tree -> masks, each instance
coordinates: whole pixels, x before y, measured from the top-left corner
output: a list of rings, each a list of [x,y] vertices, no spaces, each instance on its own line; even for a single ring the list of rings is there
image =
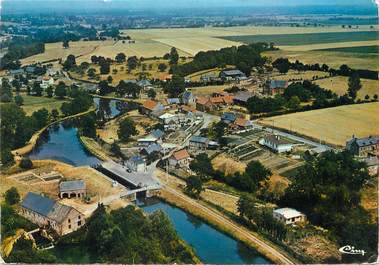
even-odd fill
[[[369,100],[370,98],[370,97],[367,93],[365,96],[365,100]]]
[[[80,131],[82,135],[87,137],[94,138],[96,137],[96,119],[94,115],[88,114],[90,115],[86,115],[80,118]]]
[[[156,94],[155,90],[151,88],[151,90],[150,88],[147,92],[148,97],[152,99],[155,99],[156,95]]]
[[[158,70],[161,72],[163,72],[167,69],[167,65],[163,63],[160,63],[158,66]]]
[[[263,186],[262,183],[267,180],[270,175],[271,175],[271,171],[263,166],[259,161],[250,161],[245,169],[245,173],[237,179],[238,184],[239,188],[247,191],[254,192],[259,188]]]
[[[68,40],[64,40],[62,44],[62,45],[64,49],[68,49],[69,47],[69,41]]]
[[[1,83],[0,90],[1,102],[10,102],[12,100],[13,96],[11,85],[9,84],[9,80],[7,78],[3,78]]]
[[[378,95],[376,94],[375,93],[373,97],[376,102],[378,99]]]
[[[16,92],[20,92],[21,84],[19,80],[18,79],[14,79],[12,82],[12,85],[16,91]]]
[[[134,123],[130,118],[126,118],[120,122],[119,128],[117,132],[120,140],[125,142],[129,140],[131,136],[138,134]]]
[[[7,147],[2,147],[1,150],[1,162],[2,166],[8,166],[13,164],[14,162],[14,157],[12,153],[11,154],[11,149]]]
[[[56,109],[52,109],[51,112],[51,117],[53,121],[54,119],[54,121],[58,119],[59,115],[59,111]]]
[[[213,167],[211,161],[206,153],[202,153],[198,155],[197,155],[194,160],[191,161],[190,165],[190,169],[195,172],[204,180],[208,179],[212,176],[214,172]]]
[[[98,56],[94,55],[92,55],[91,58],[90,57],[92,63],[94,64],[98,63],[98,59],[99,61]]]
[[[298,109],[300,106],[300,102],[301,104],[299,97],[296,96],[292,96],[288,102],[287,103],[287,107],[291,109]]]
[[[113,79],[111,75],[110,74],[107,78],[107,81],[110,85],[112,83]]]
[[[186,179],[186,184],[185,191],[191,196],[195,198],[199,198],[201,193],[203,190],[203,183],[200,177],[198,176],[191,176]]]
[[[170,62],[169,60],[170,65],[176,65],[178,63],[179,57],[178,53],[175,47],[172,47],[170,51],[170,58],[169,56]]]
[[[136,68],[138,64],[138,60],[136,56],[131,56],[133,57],[129,57],[127,60],[127,63],[129,71],[131,71]]]
[[[76,59],[74,55],[70,54],[66,59],[66,60],[63,64],[63,68],[66,70],[71,70],[75,65],[76,67]]]
[[[103,60],[102,60],[99,62],[100,66],[100,73],[101,75],[105,75],[110,73],[110,65],[107,61]]]
[[[42,128],[47,125],[48,121],[49,114],[47,109],[45,108],[44,108],[37,110],[32,113],[32,118],[33,118],[37,128]]]
[[[355,99],[357,95],[357,93],[361,88],[362,87],[359,75],[355,72],[349,77],[348,84],[348,93],[351,98]]]
[[[26,157],[23,157],[19,164],[20,168],[25,169],[31,169],[33,166],[33,164],[30,158]]]
[[[273,62],[273,67],[274,67],[281,73],[287,73],[290,68],[290,63],[288,59],[286,58],[278,58],[277,60]]]
[[[23,103],[24,101],[22,96],[18,94],[18,95],[15,96],[14,100],[15,104],[19,106],[23,105]]]
[[[99,94],[101,95],[105,95],[109,93],[110,92],[110,88],[107,81],[103,80],[104,81],[100,81],[98,87],[99,85]]]
[[[60,99],[64,99],[65,95],[66,97],[67,91],[66,86],[64,82],[62,81],[60,81],[56,87],[55,90],[55,96],[59,98]]]
[[[238,212],[240,216],[240,217],[245,218],[250,221],[253,219],[255,211],[255,199],[250,196],[243,194],[239,199],[237,203]]]
[[[42,96],[43,89],[42,88],[38,82],[34,82],[32,92],[33,90],[33,93],[37,96]]]
[[[11,187],[10,189],[5,192],[5,200],[8,205],[12,205],[16,204],[20,202],[20,196],[16,187]]]
[[[123,53],[118,53],[115,57],[116,62],[118,63],[122,63],[126,61],[126,55]]]
[[[96,69],[92,68],[89,68],[87,71],[87,73],[88,77],[92,79],[93,78],[95,77],[96,73]]]
[[[185,91],[185,86],[184,77],[177,75],[173,75],[171,80],[166,83],[164,89],[164,90],[169,96],[170,97],[177,97]]]
[[[52,86],[48,86],[46,89],[46,93],[47,97],[51,98],[53,96],[54,90]]]

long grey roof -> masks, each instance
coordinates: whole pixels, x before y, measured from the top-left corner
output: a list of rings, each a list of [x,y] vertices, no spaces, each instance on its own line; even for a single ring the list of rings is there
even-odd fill
[[[287,81],[283,80],[271,80],[270,83],[270,88],[286,88],[288,83]]]
[[[237,69],[232,69],[234,70],[225,70],[221,72],[224,73],[226,75],[233,75],[231,76],[235,75],[239,75],[244,76],[246,75],[241,71]]]
[[[64,181],[59,184],[60,191],[62,192],[66,191],[79,190],[87,188],[83,180],[74,180],[72,181]]]
[[[375,144],[379,144],[379,136],[369,136],[371,137],[361,138],[355,138],[355,140],[358,146],[362,147],[363,146],[367,146]]]
[[[28,193],[22,202],[21,206],[28,209],[38,213],[44,216],[48,216],[48,214],[54,206],[55,202],[55,201],[47,197],[42,196],[38,194],[30,192],[28,192]]]
[[[253,96],[253,93],[252,93],[248,91],[240,91],[234,95],[234,100],[240,101],[247,102],[247,100]]]
[[[190,138],[190,142],[204,143],[208,143],[209,141],[209,139],[205,137],[197,136],[193,136]]]

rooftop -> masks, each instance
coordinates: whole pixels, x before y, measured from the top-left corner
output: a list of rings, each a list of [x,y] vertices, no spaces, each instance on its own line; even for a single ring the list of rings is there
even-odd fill
[[[144,159],[140,156],[132,156],[128,161],[135,164],[141,164],[145,163]]]
[[[158,139],[163,137],[164,136],[164,132],[163,131],[159,129],[156,129],[150,132],[150,134],[154,137],[158,138]]]
[[[59,189],[61,192],[68,191],[77,190],[81,190],[86,188],[85,182],[82,180],[74,180],[72,181],[64,181],[59,184]]]
[[[359,147],[367,146],[377,144],[379,144],[379,135],[377,136],[371,136],[364,138],[357,138],[353,137],[352,141],[355,141]]]
[[[273,211],[273,212],[281,215],[285,218],[288,219],[296,217],[303,216],[304,214],[300,212],[295,209],[291,208],[280,208]]]
[[[268,141],[272,143],[278,145],[282,145],[289,144],[291,143],[283,139],[278,135],[276,135],[270,134],[265,137],[265,141]]]
[[[286,88],[288,86],[288,82],[284,80],[271,80],[270,83],[270,88],[274,88],[272,89],[279,88]]]
[[[173,153],[173,157],[177,160],[181,160],[185,159],[190,158],[190,156],[187,151],[186,149],[183,149],[179,151]]]
[[[227,113],[223,113],[221,117],[222,120],[226,120],[232,122],[234,122],[236,119],[236,115],[234,113],[226,112]]]
[[[244,76],[246,75],[241,71],[237,69],[232,69],[230,70],[223,70],[222,73],[225,73],[223,74],[233,76],[237,75]]]
[[[151,100],[147,100],[143,103],[143,107],[147,109],[152,110],[157,106],[158,102]]]
[[[252,93],[248,91],[241,91],[237,93],[234,96],[234,100],[245,102],[247,102],[247,100],[253,96],[253,93]]]
[[[197,136],[193,136],[190,138],[190,142],[204,143],[204,144],[209,142],[209,139],[205,137]]]

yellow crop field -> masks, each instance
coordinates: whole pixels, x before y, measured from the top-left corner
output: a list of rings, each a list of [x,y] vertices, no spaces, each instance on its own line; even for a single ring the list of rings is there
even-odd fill
[[[343,94],[347,93],[348,85],[348,77],[338,76],[334,77],[313,81],[321,87],[332,90],[334,92],[339,95],[343,95]],[[361,79],[362,88],[358,91],[358,93],[357,97],[361,99],[364,99],[366,95],[368,95],[372,98],[376,93],[379,97],[379,81],[375,80]]]
[[[279,58],[288,58],[292,62],[298,60],[303,63],[308,64],[316,64],[314,63],[324,64],[324,63],[334,68],[339,68],[342,64],[346,64],[350,67],[354,69],[360,69],[379,70],[379,55],[367,54],[346,53],[342,52],[324,51],[289,51],[279,50],[277,51],[264,52],[263,55],[271,57],[273,61]]]
[[[184,37],[182,38],[171,38],[155,39],[155,40],[168,45],[176,48],[192,55],[196,55],[198,52],[203,51],[214,50],[218,50],[225,47],[238,46],[242,43],[222,39],[210,37]]]
[[[308,137],[319,140],[335,145],[344,146],[346,141],[353,135],[360,137],[366,137],[370,135],[379,135],[379,102],[375,102],[373,103],[357,104],[309,111],[290,114],[267,118],[260,120],[259,123],[266,125],[273,125],[278,128],[289,130]]]

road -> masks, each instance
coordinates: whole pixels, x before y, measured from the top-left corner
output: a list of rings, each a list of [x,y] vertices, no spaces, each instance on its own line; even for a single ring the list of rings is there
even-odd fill
[[[244,237],[254,245],[258,246],[267,253],[271,253],[281,264],[295,264],[295,263],[276,249],[252,234],[249,230],[236,224],[228,218],[224,216],[220,213],[208,207],[206,207],[193,199],[179,192],[165,184],[165,189],[173,195],[184,200],[188,203],[202,211],[203,211],[210,215],[216,222],[221,223],[228,231],[233,230],[234,233],[239,234],[239,237]]]

